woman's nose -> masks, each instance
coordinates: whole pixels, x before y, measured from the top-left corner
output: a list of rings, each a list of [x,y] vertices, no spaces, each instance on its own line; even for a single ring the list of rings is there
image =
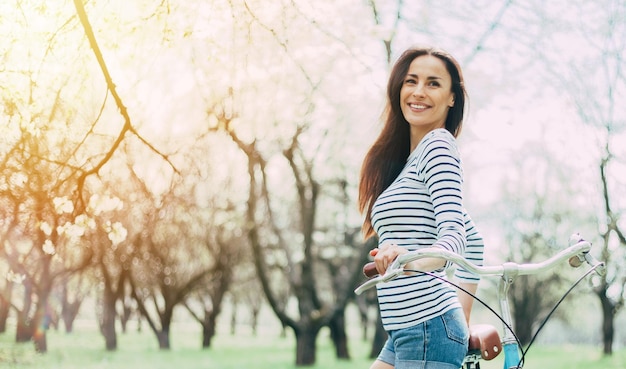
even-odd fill
[[[412,95],[415,96],[423,96],[424,94],[424,86],[421,84],[417,84],[413,90]]]

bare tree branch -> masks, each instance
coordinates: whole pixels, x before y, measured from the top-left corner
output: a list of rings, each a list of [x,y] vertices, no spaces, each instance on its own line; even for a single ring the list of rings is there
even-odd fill
[[[394,24],[392,28],[391,34],[386,38],[382,40],[385,47],[386,53],[386,60],[388,65],[391,65],[392,59],[392,44],[395,38],[399,24],[400,20],[402,19],[401,14],[403,7],[403,0],[398,0],[397,4],[396,15],[394,19]],[[368,3],[371,7],[374,18],[375,24],[379,27],[382,23],[377,5],[375,0],[369,0]]]
[[[502,6],[497,13],[487,29],[484,32],[478,40],[475,46],[472,51],[465,59],[463,64],[466,66],[470,64],[478,53],[481,51],[485,44],[487,39],[493,34],[495,30],[499,25],[504,15],[511,5],[513,1],[511,0],[507,0]]]
[[[285,54],[298,68],[311,86],[313,91],[317,89],[321,81],[315,82],[313,80],[309,74],[302,65],[296,61],[291,53],[289,53],[287,42],[285,40],[281,40],[276,30],[273,28],[265,24],[257,17],[255,13],[250,7],[246,1],[244,1],[244,5],[249,14],[251,15],[255,22],[256,22],[264,29],[271,33],[274,38],[278,44],[282,47],[285,52]]]
[[[361,56],[356,54],[352,49],[350,45],[344,40],[329,31],[329,30],[322,27],[320,25],[316,20],[311,18],[301,10],[295,0],[291,0],[291,5],[294,10],[304,19],[316,29],[323,34],[329,37],[333,40],[339,44],[344,47],[354,60],[358,61],[359,64],[364,67],[365,71],[371,72],[373,71],[372,67],[365,62],[361,60]]]
[[[84,7],[82,0],[74,0],[75,7],[80,20],[95,56],[97,60],[106,82],[108,90],[113,97],[121,115],[124,119],[124,124],[110,149],[105,154],[103,158],[92,168],[84,172],[78,179],[78,190],[80,202],[84,204],[82,197],[82,191],[87,177],[98,173],[101,168],[111,159],[125,137],[126,133],[130,132],[135,136],[152,151],[164,159],[171,167],[175,172],[179,174],[177,169],[167,156],[159,151],[142,137],[138,133],[133,126],[127,110],[116,88],[96,39]]]

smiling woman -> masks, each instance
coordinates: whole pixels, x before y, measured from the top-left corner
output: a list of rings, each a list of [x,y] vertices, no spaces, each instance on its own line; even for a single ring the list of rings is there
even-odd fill
[[[386,119],[381,133],[366,155],[361,172],[359,191],[360,210],[366,214],[363,229],[366,237],[378,236],[378,247],[371,251],[378,273],[383,275],[390,264],[400,255],[414,250],[432,247],[467,255],[478,265],[482,265],[484,244],[481,237],[464,207],[462,186],[463,176],[460,157],[455,140],[461,129],[465,100],[465,91],[461,70],[455,59],[444,51],[432,48],[411,48],[403,53],[393,67],[388,83]],[[443,281],[448,264],[442,259],[431,258],[418,260],[407,265],[407,269],[435,273],[437,277],[420,273],[407,275],[390,282],[379,284],[377,290],[380,314],[388,339],[371,369],[411,368],[417,365],[440,369],[456,369],[460,367],[466,354],[469,334],[467,325],[473,301],[465,293],[459,294]],[[465,289],[473,293],[477,288],[478,276],[459,269],[456,275]]]

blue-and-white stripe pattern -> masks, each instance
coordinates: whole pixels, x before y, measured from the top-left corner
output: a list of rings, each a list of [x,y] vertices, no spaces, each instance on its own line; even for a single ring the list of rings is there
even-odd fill
[[[454,137],[445,129],[436,129],[427,134],[408,158],[406,165],[398,177],[377,199],[372,210],[372,223],[379,237],[379,243],[393,243],[413,250],[424,247],[436,246],[461,254],[481,266],[483,246],[482,238],[463,207],[462,198],[462,170],[460,157]],[[428,275],[418,274],[401,277],[387,283],[379,284],[377,288],[382,320],[386,330],[394,330],[412,326],[442,314],[452,308],[460,306],[454,289],[448,284]],[[455,273],[458,278],[467,282],[477,282],[479,277],[459,268]],[[445,268],[434,272],[445,277]]]

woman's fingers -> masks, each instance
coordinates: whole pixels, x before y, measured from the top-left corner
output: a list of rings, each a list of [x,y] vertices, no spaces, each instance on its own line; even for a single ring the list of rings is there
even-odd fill
[[[374,262],[376,266],[376,268],[379,274],[382,275],[385,273],[386,269],[385,255],[384,252],[379,249],[378,249],[374,256]]]
[[[374,256],[374,260],[378,273],[382,275],[386,272],[387,267],[393,262],[398,254],[400,249],[397,245],[393,244],[382,244],[379,248],[373,249],[370,253],[370,255]]]

